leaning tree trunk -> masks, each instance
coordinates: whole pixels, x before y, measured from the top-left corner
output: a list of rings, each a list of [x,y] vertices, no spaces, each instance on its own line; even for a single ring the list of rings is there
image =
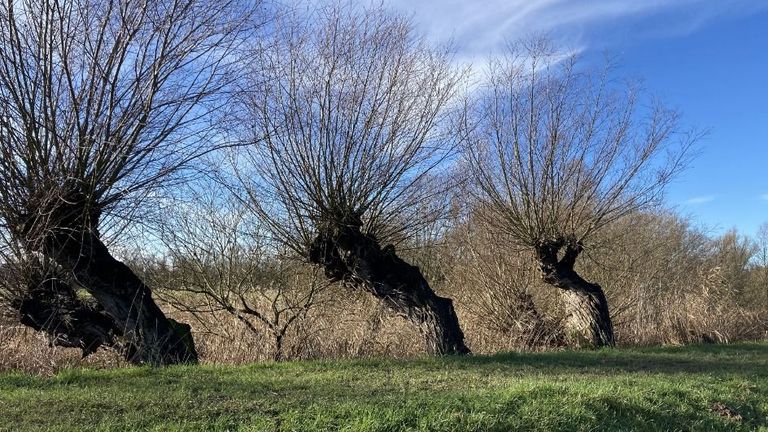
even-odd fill
[[[470,352],[464,342],[464,336],[459,324],[451,299],[438,296],[431,288],[418,267],[410,265],[397,256],[392,245],[382,248],[379,243],[373,236],[362,233],[359,222],[345,225],[340,224],[327,229],[316,238],[311,246],[309,257],[311,262],[323,266],[326,274],[331,280],[343,282],[352,286],[364,289],[382,301],[396,313],[417,325],[426,342],[427,351],[433,355],[466,354]]]
[[[189,325],[169,319],[153,300],[150,288],[142,282],[130,268],[112,256],[104,243],[91,231],[57,229],[47,237],[44,247],[44,253],[62,267],[72,272],[74,277],[99,303],[104,309],[117,323],[126,339],[136,348],[130,362],[158,365],[197,362],[197,355],[191,335]]]
[[[17,311],[19,322],[24,325],[47,334],[51,346],[57,346],[80,349],[84,358],[102,346],[108,346],[118,351],[127,359],[133,358],[134,350],[132,346],[121,342],[122,332],[112,317],[108,315],[96,301],[80,298],[72,287],[57,277],[30,270],[33,274],[25,275],[27,279],[26,288],[20,296],[13,300],[11,306]]]
[[[188,325],[167,318],[154,301],[149,287],[127,266],[112,256],[96,230],[101,209],[90,207],[84,194],[76,192],[51,201],[40,209],[31,209],[30,216],[22,220],[20,235],[24,238],[29,249],[40,252],[70,274],[76,283],[85,289],[114,321],[122,335],[122,339],[133,348],[129,361],[157,365],[197,362],[197,355]]]
[[[559,240],[540,242],[536,248],[537,256],[542,274],[542,278],[545,282],[561,289],[568,318],[566,324],[573,343],[578,346],[587,345],[594,347],[614,346],[615,342],[613,328],[606,297],[600,285],[584,280],[574,269],[576,259],[582,250],[582,245],[574,241]],[[565,247],[562,258],[558,259],[558,252]]]

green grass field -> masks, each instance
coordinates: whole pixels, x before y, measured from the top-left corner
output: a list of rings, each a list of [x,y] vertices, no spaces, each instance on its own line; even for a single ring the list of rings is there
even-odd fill
[[[49,379],[17,373],[0,374],[0,430],[121,430],[374,431],[651,430],[768,431],[768,342],[728,345],[702,345],[682,347],[520,354],[434,359],[288,362],[237,367],[190,366],[159,369],[133,368],[110,370],[67,370]]]

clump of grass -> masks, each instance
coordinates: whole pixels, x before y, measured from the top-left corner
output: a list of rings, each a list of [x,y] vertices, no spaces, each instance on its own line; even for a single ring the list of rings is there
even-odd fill
[[[680,347],[555,352],[442,358],[342,360],[265,363],[242,366],[183,366],[158,369],[132,367],[108,370],[68,369],[48,378],[14,372],[0,375],[0,430],[120,430],[379,431],[642,430],[712,430],[729,431],[768,430],[768,342],[727,345],[695,345]]]

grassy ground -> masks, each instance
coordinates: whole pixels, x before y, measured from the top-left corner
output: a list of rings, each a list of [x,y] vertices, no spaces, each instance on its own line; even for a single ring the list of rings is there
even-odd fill
[[[768,431],[768,343],[742,344],[527,354],[507,354],[440,359],[294,362],[233,367],[194,366],[158,369],[132,368],[109,370],[67,370],[49,379],[17,373],[0,374],[0,430],[140,430],[369,431],[656,430]]]

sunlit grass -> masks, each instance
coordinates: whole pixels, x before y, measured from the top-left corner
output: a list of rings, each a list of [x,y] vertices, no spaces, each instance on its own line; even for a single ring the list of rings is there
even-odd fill
[[[768,430],[768,343],[745,344],[522,354],[505,354],[442,359],[325,361],[256,364],[242,367],[200,366],[171,367],[162,369],[132,368],[108,370],[66,370],[49,379],[12,372],[0,375],[0,430],[133,430],[380,431],[641,430]]]

